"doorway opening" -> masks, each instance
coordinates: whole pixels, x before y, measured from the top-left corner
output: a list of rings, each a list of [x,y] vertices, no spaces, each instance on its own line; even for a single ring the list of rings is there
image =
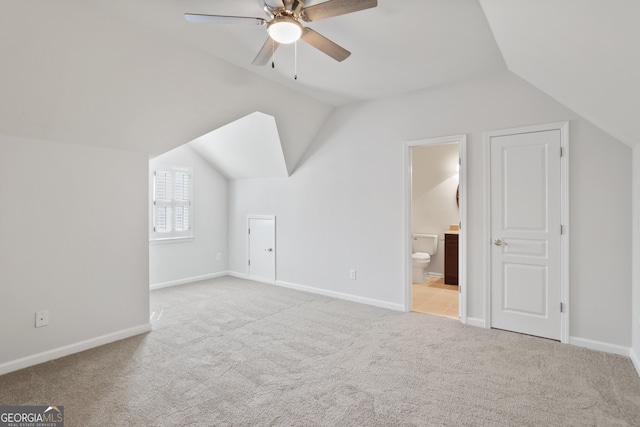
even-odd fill
[[[406,288],[405,310],[432,314],[457,319],[466,323],[466,303],[465,276],[466,268],[465,189],[464,174],[466,136],[460,135],[449,137],[412,141],[406,144],[405,161],[407,173],[406,180],[405,203],[406,210],[405,227],[406,244],[405,249],[405,282]]]

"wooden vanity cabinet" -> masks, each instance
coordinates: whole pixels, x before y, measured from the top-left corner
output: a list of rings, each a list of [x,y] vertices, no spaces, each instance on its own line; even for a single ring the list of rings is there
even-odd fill
[[[445,284],[458,285],[458,233],[445,233],[444,274],[444,278]]]

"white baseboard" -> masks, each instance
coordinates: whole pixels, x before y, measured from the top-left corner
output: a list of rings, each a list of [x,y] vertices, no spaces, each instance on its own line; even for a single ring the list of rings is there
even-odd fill
[[[61,347],[0,364],[0,375],[2,375],[22,369],[66,356],[134,336],[151,331],[152,328],[150,323],[146,323],[138,326],[115,332],[104,335]]]
[[[244,279],[245,277],[248,281],[249,280],[262,283],[273,285],[277,283],[273,280],[270,280],[265,278],[254,276],[249,275],[245,275]]]
[[[245,279],[249,278],[247,277],[249,276],[245,273],[243,273],[232,271],[227,271],[227,275],[234,277]]]
[[[439,273],[435,273],[429,272],[427,274],[428,277],[439,278],[444,278],[444,274]]]
[[[619,355],[623,356],[630,357],[631,352],[631,348],[598,341],[575,337],[569,337],[569,344],[593,350],[605,352]]]
[[[633,352],[631,348],[608,343],[575,337],[569,337],[569,344],[598,351],[615,354],[631,358],[631,360],[640,376],[640,359]],[[485,323],[484,319],[467,317],[467,325],[483,328],[485,328]]]
[[[229,274],[226,270],[222,272],[220,272],[204,275],[192,277],[171,281],[154,284],[150,285],[149,290],[155,290],[160,289],[168,287],[180,285],[194,282],[204,280],[225,276]]]
[[[277,283],[273,280],[262,278],[263,277],[252,276],[245,273],[236,272],[232,271],[228,271],[226,274],[230,276],[262,283],[273,285]]]
[[[405,311],[403,305],[390,303],[383,301],[328,290],[276,280],[275,282],[261,279],[246,274],[228,270],[227,275],[248,280],[275,285],[287,288],[331,297],[365,304],[397,311]]]
[[[640,360],[634,351],[633,348],[631,348],[629,354],[630,352],[630,358],[635,369],[637,374],[640,376]]]
[[[467,321],[466,324],[472,326],[482,328],[486,328],[485,325],[485,320],[480,318],[477,318],[467,317]]]
[[[392,310],[405,312],[403,304],[396,304],[374,299],[334,291],[297,284],[281,281],[276,281],[275,285],[283,287],[307,292],[355,302]]]

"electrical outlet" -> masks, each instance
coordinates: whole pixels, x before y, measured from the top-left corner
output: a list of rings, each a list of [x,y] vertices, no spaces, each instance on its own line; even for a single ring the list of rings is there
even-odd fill
[[[44,310],[42,311],[36,312],[35,317],[35,326],[36,328],[46,326],[49,324],[49,312],[48,310]]]
[[[350,273],[350,279],[352,280],[356,280],[356,270],[352,269],[351,269],[349,273]]]
[[[221,253],[217,253],[217,259],[219,262],[222,258],[222,254]]]

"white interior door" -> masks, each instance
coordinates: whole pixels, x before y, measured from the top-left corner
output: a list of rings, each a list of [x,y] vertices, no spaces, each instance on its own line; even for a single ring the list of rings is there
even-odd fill
[[[543,131],[494,136],[490,137],[491,227],[491,327],[559,340],[561,335],[561,130],[556,129]]]
[[[250,279],[271,283],[275,283],[276,275],[275,252],[275,218],[253,217],[248,217],[249,249],[248,270]]]

